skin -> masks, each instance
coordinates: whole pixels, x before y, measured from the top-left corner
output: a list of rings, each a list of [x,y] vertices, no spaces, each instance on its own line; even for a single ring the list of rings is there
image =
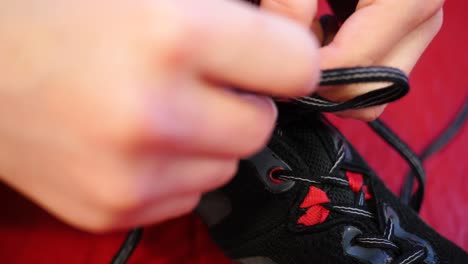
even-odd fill
[[[362,2],[356,14],[338,31],[330,44],[319,49],[316,38],[308,31],[314,24],[316,2],[308,0],[263,0],[261,11],[238,1],[205,0],[201,1],[170,0],[104,1],[0,0],[0,143],[0,179],[70,225],[92,232],[102,232],[155,223],[188,213],[196,206],[202,193],[221,186],[233,176],[239,159],[255,153],[265,145],[271,133],[277,114],[272,102],[267,97],[241,94],[225,87],[241,87],[244,92],[290,97],[310,94],[315,90],[320,68],[349,66],[384,65],[399,67],[409,72],[420,55],[440,27],[441,1],[413,1],[409,4],[402,0]],[[319,91],[333,100],[343,100],[372,87],[330,87]],[[378,115],[378,109],[365,109],[358,112],[345,112],[343,116],[367,119]],[[366,25],[369,29],[359,43],[354,38]],[[407,13],[387,11],[406,7]],[[381,27],[379,32],[372,31],[373,25]],[[424,13],[416,10],[421,6],[426,6]],[[380,21],[380,15],[390,16],[384,21]],[[321,37],[336,32],[320,32]]]
[[[321,32],[318,21],[314,19],[317,8],[317,2],[308,0],[263,0],[261,5],[265,9],[289,18],[313,30],[320,38],[331,38],[331,42],[320,49],[320,69],[361,66],[388,66],[398,68],[409,74],[426,48],[439,31],[442,25],[443,17],[442,7],[445,0],[415,0],[411,1],[399,0],[363,0],[359,1],[355,12],[343,24],[337,32]],[[326,98],[336,101],[343,101],[383,86],[378,84],[370,85],[355,85],[335,87],[323,87],[317,92]],[[372,121],[382,114],[387,105],[383,105],[365,109],[345,111],[337,114],[342,117],[359,119],[365,121]]]

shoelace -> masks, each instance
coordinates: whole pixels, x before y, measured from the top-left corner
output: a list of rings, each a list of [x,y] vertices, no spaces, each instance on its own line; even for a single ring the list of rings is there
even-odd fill
[[[123,264],[127,263],[128,260],[132,254],[142,237],[143,232],[143,228],[139,227],[134,229],[129,232],[124,242],[111,261],[111,264]]]
[[[440,133],[437,137],[432,140],[428,144],[421,153],[417,157],[422,163],[446,146],[461,130],[468,119],[468,97],[465,97],[464,101],[461,108],[447,126]],[[419,176],[414,174],[414,170],[412,170],[405,176],[405,181],[401,189],[400,196],[401,202],[414,208],[417,208],[418,204],[422,201],[418,199],[417,192],[412,197],[412,193],[414,182],[414,178]],[[420,185],[422,180],[417,179]]]

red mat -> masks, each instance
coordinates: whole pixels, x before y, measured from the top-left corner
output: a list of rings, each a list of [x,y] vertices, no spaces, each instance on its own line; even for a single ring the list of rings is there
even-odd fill
[[[387,108],[383,118],[410,146],[419,151],[445,127],[468,94],[468,54],[465,50],[468,46],[468,37],[466,13],[468,5],[464,0],[449,0],[446,4],[445,24],[441,32],[415,69],[411,79],[413,89],[409,96]],[[59,222],[39,208],[4,186],[0,187],[0,263],[107,263],[120,245],[125,234],[93,235],[78,231]],[[422,217],[434,228],[466,250],[468,249],[468,214],[466,201],[468,201],[467,182],[464,178],[468,167],[468,126],[465,126],[452,143],[437,155],[428,160],[426,164],[428,175],[426,198],[422,210]],[[136,251],[131,263],[229,263],[211,242],[199,220],[192,216],[186,216],[146,230],[143,241]],[[397,191],[408,168],[399,156],[387,146],[363,124],[347,120],[336,120],[339,126],[385,180],[393,191]]]

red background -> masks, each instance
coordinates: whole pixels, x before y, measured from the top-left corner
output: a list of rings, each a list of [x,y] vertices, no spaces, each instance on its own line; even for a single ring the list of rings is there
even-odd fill
[[[387,108],[382,118],[407,142],[418,152],[447,125],[468,95],[468,33],[466,29],[468,5],[465,0],[448,0],[445,6],[445,21],[442,31],[424,55],[411,76],[412,90],[407,97]],[[58,221],[36,206],[5,186],[0,186],[0,263],[107,263],[120,245],[125,235],[121,233],[102,235],[93,235],[76,230]],[[468,182],[464,179],[468,165],[468,127],[466,124],[451,144],[425,163],[428,174],[426,197],[421,214],[428,223],[445,236],[467,250],[468,246],[468,212],[466,203],[468,199]],[[187,216],[145,230],[144,239],[136,251],[131,263],[229,263],[210,241],[203,226],[195,216]],[[402,159],[363,124],[355,121],[334,119],[343,131],[384,179],[392,190],[398,191],[408,167]]]

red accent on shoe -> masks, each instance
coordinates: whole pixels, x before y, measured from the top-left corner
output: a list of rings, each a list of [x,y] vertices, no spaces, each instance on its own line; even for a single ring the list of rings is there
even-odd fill
[[[346,171],[346,175],[348,179],[350,186],[351,189],[356,193],[360,192],[361,189],[363,185],[363,178],[361,174],[356,173],[348,171]]]
[[[329,214],[329,210],[324,208],[324,207],[319,205],[315,205],[308,209],[306,213],[298,219],[297,223],[300,224],[307,226],[311,226],[322,223],[325,221]]]
[[[368,200],[372,198],[372,195],[369,193],[368,188],[365,184],[362,188],[363,191],[365,195],[365,199]]]
[[[360,174],[348,171],[346,171],[346,175],[348,179],[350,186],[351,189],[356,193],[360,192],[361,190],[363,191],[365,195],[365,199],[368,200],[372,198],[372,195],[369,193],[368,188],[365,184],[364,186],[363,178],[364,177]]]
[[[329,210],[320,205],[321,204],[330,202],[330,201],[326,193],[322,190],[314,186],[310,186],[309,191],[303,202],[301,203],[300,208],[308,208],[305,214],[298,219],[297,223],[308,226],[312,226],[321,223],[325,221],[329,214]]]
[[[314,186],[310,186],[309,191],[303,202],[301,203],[300,207],[303,208],[307,208],[316,205],[330,202],[330,201],[326,193],[322,190]]]

